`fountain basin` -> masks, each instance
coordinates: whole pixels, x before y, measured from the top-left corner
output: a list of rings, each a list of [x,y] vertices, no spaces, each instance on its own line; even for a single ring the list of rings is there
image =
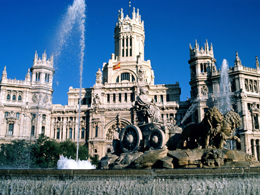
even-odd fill
[[[141,169],[113,170],[67,170],[45,169],[0,169],[0,194],[260,194],[260,168],[255,168],[242,168],[194,169],[151,169],[147,170]]]

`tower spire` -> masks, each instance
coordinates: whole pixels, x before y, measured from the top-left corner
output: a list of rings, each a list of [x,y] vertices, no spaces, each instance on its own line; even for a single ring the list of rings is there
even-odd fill
[[[131,0],[129,0],[129,16],[131,19],[130,15],[131,5]]]

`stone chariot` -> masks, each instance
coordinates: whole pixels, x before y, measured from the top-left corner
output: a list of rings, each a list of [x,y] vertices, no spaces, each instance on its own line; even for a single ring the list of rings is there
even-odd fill
[[[166,144],[165,131],[165,127],[161,121],[159,108],[152,103],[148,100],[147,90],[144,88],[140,88],[140,94],[137,98],[133,105],[133,106],[136,111],[138,121],[137,125],[132,124],[127,126],[121,131],[120,136],[120,145],[123,152],[127,153],[132,152],[138,150],[145,150],[150,149],[154,150],[162,148]]]

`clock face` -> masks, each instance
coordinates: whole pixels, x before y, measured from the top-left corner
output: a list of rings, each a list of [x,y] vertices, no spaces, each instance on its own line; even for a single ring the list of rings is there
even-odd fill
[[[130,26],[128,25],[126,25],[122,28],[126,31],[129,31],[130,30]]]

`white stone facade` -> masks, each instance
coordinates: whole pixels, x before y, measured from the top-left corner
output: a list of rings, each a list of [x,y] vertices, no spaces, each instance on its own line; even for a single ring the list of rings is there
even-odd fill
[[[206,44],[201,49],[196,41],[194,48],[190,47],[190,72],[191,98],[186,101],[180,101],[181,89],[178,82],[168,85],[154,85],[155,76],[152,69],[150,60],[144,61],[144,45],[145,37],[144,24],[138,10],[133,9],[132,17],[124,16],[123,9],[119,12],[114,34],[115,50],[108,62],[103,64],[102,69],[98,69],[94,86],[90,88],[83,88],[81,97],[79,97],[79,89],[70,87],[68,93],[68,105],[52,104],[53,60],[53,56],[48,60],[45,51],[41,60],[36,52],[33,65],[26,75],[25,80],[21,81],[13,79],[7,79],[7,70],[4,68],[0,85],[0,142],[5,143],[18,139],[34,140],[38,135],[42,133],[59,141],[71,140],[76,142],[78,135],[78,122],[80,133],[80,144],[87,144],[91,156],[98,155],[102,157],[108,152],[113,150],[113,138],[117,138],[119,130],[130,124],[136,124],[136,114],[132,107],[141,87],[147,88],[150,101],[152,101],[159,107],[164,121],[174,118],[179,126],[187,110],[195,99],[200,99],[197,112],[193,113],[185,122],[200,122],[206,110],[213,106],[217,106],[217,96],[219,88],[220,71],[216,69],[213,47]],[[260,113],[259,102],[260,94],[259,87],[260,73],[258,60],[256,57],[256,69],[248,68],[242,65],[241,61],[236,53],[235,66],[229,69],[233,106],[242,118],[242,124],[238,132],[242,141],[241,146],[237,145],[244,151],[255,155],[259,160],[260,150],[259,146],[260,134]],[[78,121],[79,109],[78,103],[81,98],[81,114],[80,121]]]
[[[45,51],[41,58],[43,59],[38,58],[38,54],[36,52],[33,65],[26,75],[25,80],[7,79],[7,71],[5,66],[3,71],[0,86],[0,135],[1,143],[9,142],[16,139],[34,140],[39,134],[43,133],[49,137],[51,134],[51,118],[52,96],[53,89],[52,88],[52,81],[54,72],[53,65],[53,56],[48,60]]]

